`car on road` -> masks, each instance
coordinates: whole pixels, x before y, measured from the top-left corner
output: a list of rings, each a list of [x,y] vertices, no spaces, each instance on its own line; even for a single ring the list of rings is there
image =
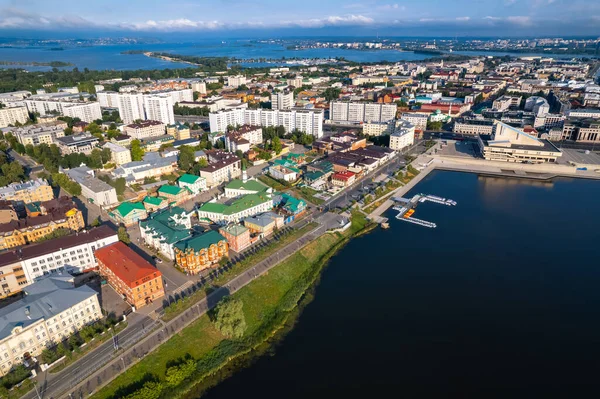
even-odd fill
[[[152,258],[155,262],[160,264],[161,263],[164,261],[159,257],[155,256],[152,257]]]

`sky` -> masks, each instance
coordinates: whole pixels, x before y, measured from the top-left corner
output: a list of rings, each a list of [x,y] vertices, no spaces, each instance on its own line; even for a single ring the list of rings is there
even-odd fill
[[[314,35],[367,36],[542,36],[600,36],[600,0],[391,0],[305,0],[299,1],[271,0],[89,0],[0,0],[0,37],[17,37],[37,34],[41,36],[55,34],[151,36],[185,35],[230,36],[240,35],[261,36],[276,34],[282,36]]]

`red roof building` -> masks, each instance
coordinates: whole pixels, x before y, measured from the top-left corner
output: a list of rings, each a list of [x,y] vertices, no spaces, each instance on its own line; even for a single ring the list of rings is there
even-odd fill
[[[100,274],[106,278],[115,291],[124,296],[128,303],[137,309],[150,303],[159,298],[164,296],[164,290],[162,276],[161,272],[122,242],[115,243],[96,250],[95,255],[98,262]]]
[[[332,175],[332,184],[336,185],[337,186],[346,187],[351,185],[355,182],[356,178],[356,174],[350,171],[340,171],[342,172],[337,172]]]

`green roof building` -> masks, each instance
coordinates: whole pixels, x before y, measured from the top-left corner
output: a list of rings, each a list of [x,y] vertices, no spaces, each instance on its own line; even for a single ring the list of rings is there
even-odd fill
[[[227,204],[223,204],[212,202],[204,203],[198,210],[198,219],[206,218],[216,223],[225,224],[238,222],[246,217],[269,211],[273,206],[273,200],[271,194],[266,192],[244,195]]]
[[[140,227],[141,237],[148,246],[155,248],[170,259],[174,259],[173,245],[182,240],[191,237],[191,214],[187,212],[182,208],[175,206],[163,211],[154,213],[149,216],[147,220],[140,222]]]
[[[195,195],[199,194],[202,191],[206,190],[207,186],[205,177],[202,177],[190,174],[184,174],[179,178],[178,183],[179,187],[186,188],[188,189]]]
[[[238,179],[234,179],[229,182],[225,187],[225,196],[229,198],[233,198],[249,194],[256,194],[266,192],[270,193],[272,189],[264,184],[256,180],[249,180],[245,181]]]
[[[147,211],[145,207],[142,203],[136,202],[124,202],[119,205],[114,211],[109,214],[115,221],[118,224],[122,224],[126,226],[130,226],[136,223],[141,220],[145,219],[148,215]]]

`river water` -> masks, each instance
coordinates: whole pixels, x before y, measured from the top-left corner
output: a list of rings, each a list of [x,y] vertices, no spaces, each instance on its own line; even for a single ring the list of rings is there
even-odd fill
[[[600,390],[597,377],[600,364],[600,276],[598,239],[600,182],[570,179],[541,182],[512,179],[480,177],[474,174],[437,171],[425,178],[409,195],[421,192],[454,199],[459,203],[455,208],[431,203],[420,204],[414,216],[438,223],[435,230],[395,220],[395,211],[390,210],[391,229],[375,231],[353,241],[332,259],[316,291],[315,299],[305,309],[296,325],[270,356],[262,357],[204,395],[210,399],[245,397],[280,398],[497,398],[598,397]]]
[[[342,57],[355,62],[404,61],[414,61],[432,57],[432,54],[418,54],[393,50],[351,50],[332,48],[326,48],[295,50],[288,50],[285,45],[274,43],[251,42],[244,40],[219,41],[207,40],[194,43],[168,43],[154,44],[65,47],[62,51],[51,51],[49,47],[0,48],[0,61],[23,62],[42,62],[61,61],[68,62],[81,69],[86,68],[96,70],[119,70],[185,68],[190,64],[169,62],[160,59],[147,57],[142,54],[120,54],[125,50],[139,50],[159,52],[167,52],[175,54],[214,57],[234,57],[239,59],[264,58],[268,59],[295,58],[320,58],[324,59]],[[457,54],[478,55],[484,54],[498,56],[506,55],[521,56],[529,56],[537,54],[514,54],[498,52],[493,53],[457,52]],[[43,66],[10,66],[0,65],[0,68],[14,67],[35,71],[44,71],[52,68]],[[246,64],[250,66],[269,66],[284,65],[283,61],[266,64]]]

